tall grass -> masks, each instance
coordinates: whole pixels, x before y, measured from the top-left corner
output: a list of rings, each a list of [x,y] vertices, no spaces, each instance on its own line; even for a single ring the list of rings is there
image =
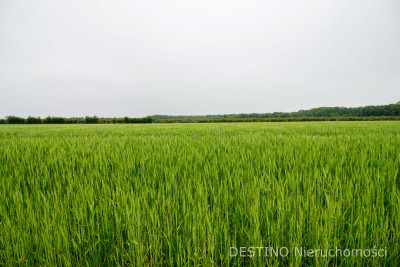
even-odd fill
[[[176,265],[329,265],[400,265],[400,122],[311,122],[306,123],[269,123],[146,125],[53,125],[21,126],[3,125],[0,129],[0,265],[63,265],[67,266],[88,265]],[[267,247],[348,248],[387,248],[387,257],[293,257],[230,257],[230,247],[258,247]]]

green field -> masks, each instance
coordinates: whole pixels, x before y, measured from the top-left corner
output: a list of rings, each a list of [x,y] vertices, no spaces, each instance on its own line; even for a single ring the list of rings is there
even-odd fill
[[[222,265],[298,265],[400,265],[400,122],[294,122],[288,123],[166,124],[132,125],[0,125],[0,265],[64,265],[68,266],[129,265],[135,266],[152,265]],[[297,247],[315,249],[386,249],[385,257],[322,256],[308,257],[295,256],[292,252]],[[230,256],[231,247],[287,247],[290,253],[287,257],[279,256]]]

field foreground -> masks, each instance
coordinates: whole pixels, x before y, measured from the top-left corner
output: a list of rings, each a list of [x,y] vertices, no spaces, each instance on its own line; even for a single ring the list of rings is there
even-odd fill
[[[257,265],[303,265],[400,265],[400,122],[295,122],[289,123],[171,124],[129,125],[0,125],[0,265],[115,265]],[[338,255],[331,256],[318,252],[308,255],[295,254],[296,249],[317,250],[362,250],[363,255],[350,256]],[[373,256],[373,249],[386,253]]]

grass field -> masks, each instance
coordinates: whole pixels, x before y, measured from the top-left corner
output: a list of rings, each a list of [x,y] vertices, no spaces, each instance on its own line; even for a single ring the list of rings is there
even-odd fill
[[[286,123],[171,124],[129,125],[6,125],[0,126],[0,265],[64,265],[68,266],[129,265],[255,265],[285,265],[291,263],[295,265],[400,265],[400,122],[294,122]],[[297,247],[315,249],[386,249],[386,257],[350,257],[296,256],[291,252]],[[231,247],[287,247],[290,252],[289,256],[230,256]]]

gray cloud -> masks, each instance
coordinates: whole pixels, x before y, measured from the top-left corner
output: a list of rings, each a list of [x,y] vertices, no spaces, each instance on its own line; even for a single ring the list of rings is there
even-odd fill
[[[0,2],[0,116],[12,115],[25,116],[78,116],[93,115],[109,117],[118,116],[142,116],[154,114],[218,114],[225,113],[290,111],[321,106],[352,106],[392,103],[400,99],[400,4],[394,0],[389,0],[265,1],[63,1],[41,0],[37,1],[7,0]]]

